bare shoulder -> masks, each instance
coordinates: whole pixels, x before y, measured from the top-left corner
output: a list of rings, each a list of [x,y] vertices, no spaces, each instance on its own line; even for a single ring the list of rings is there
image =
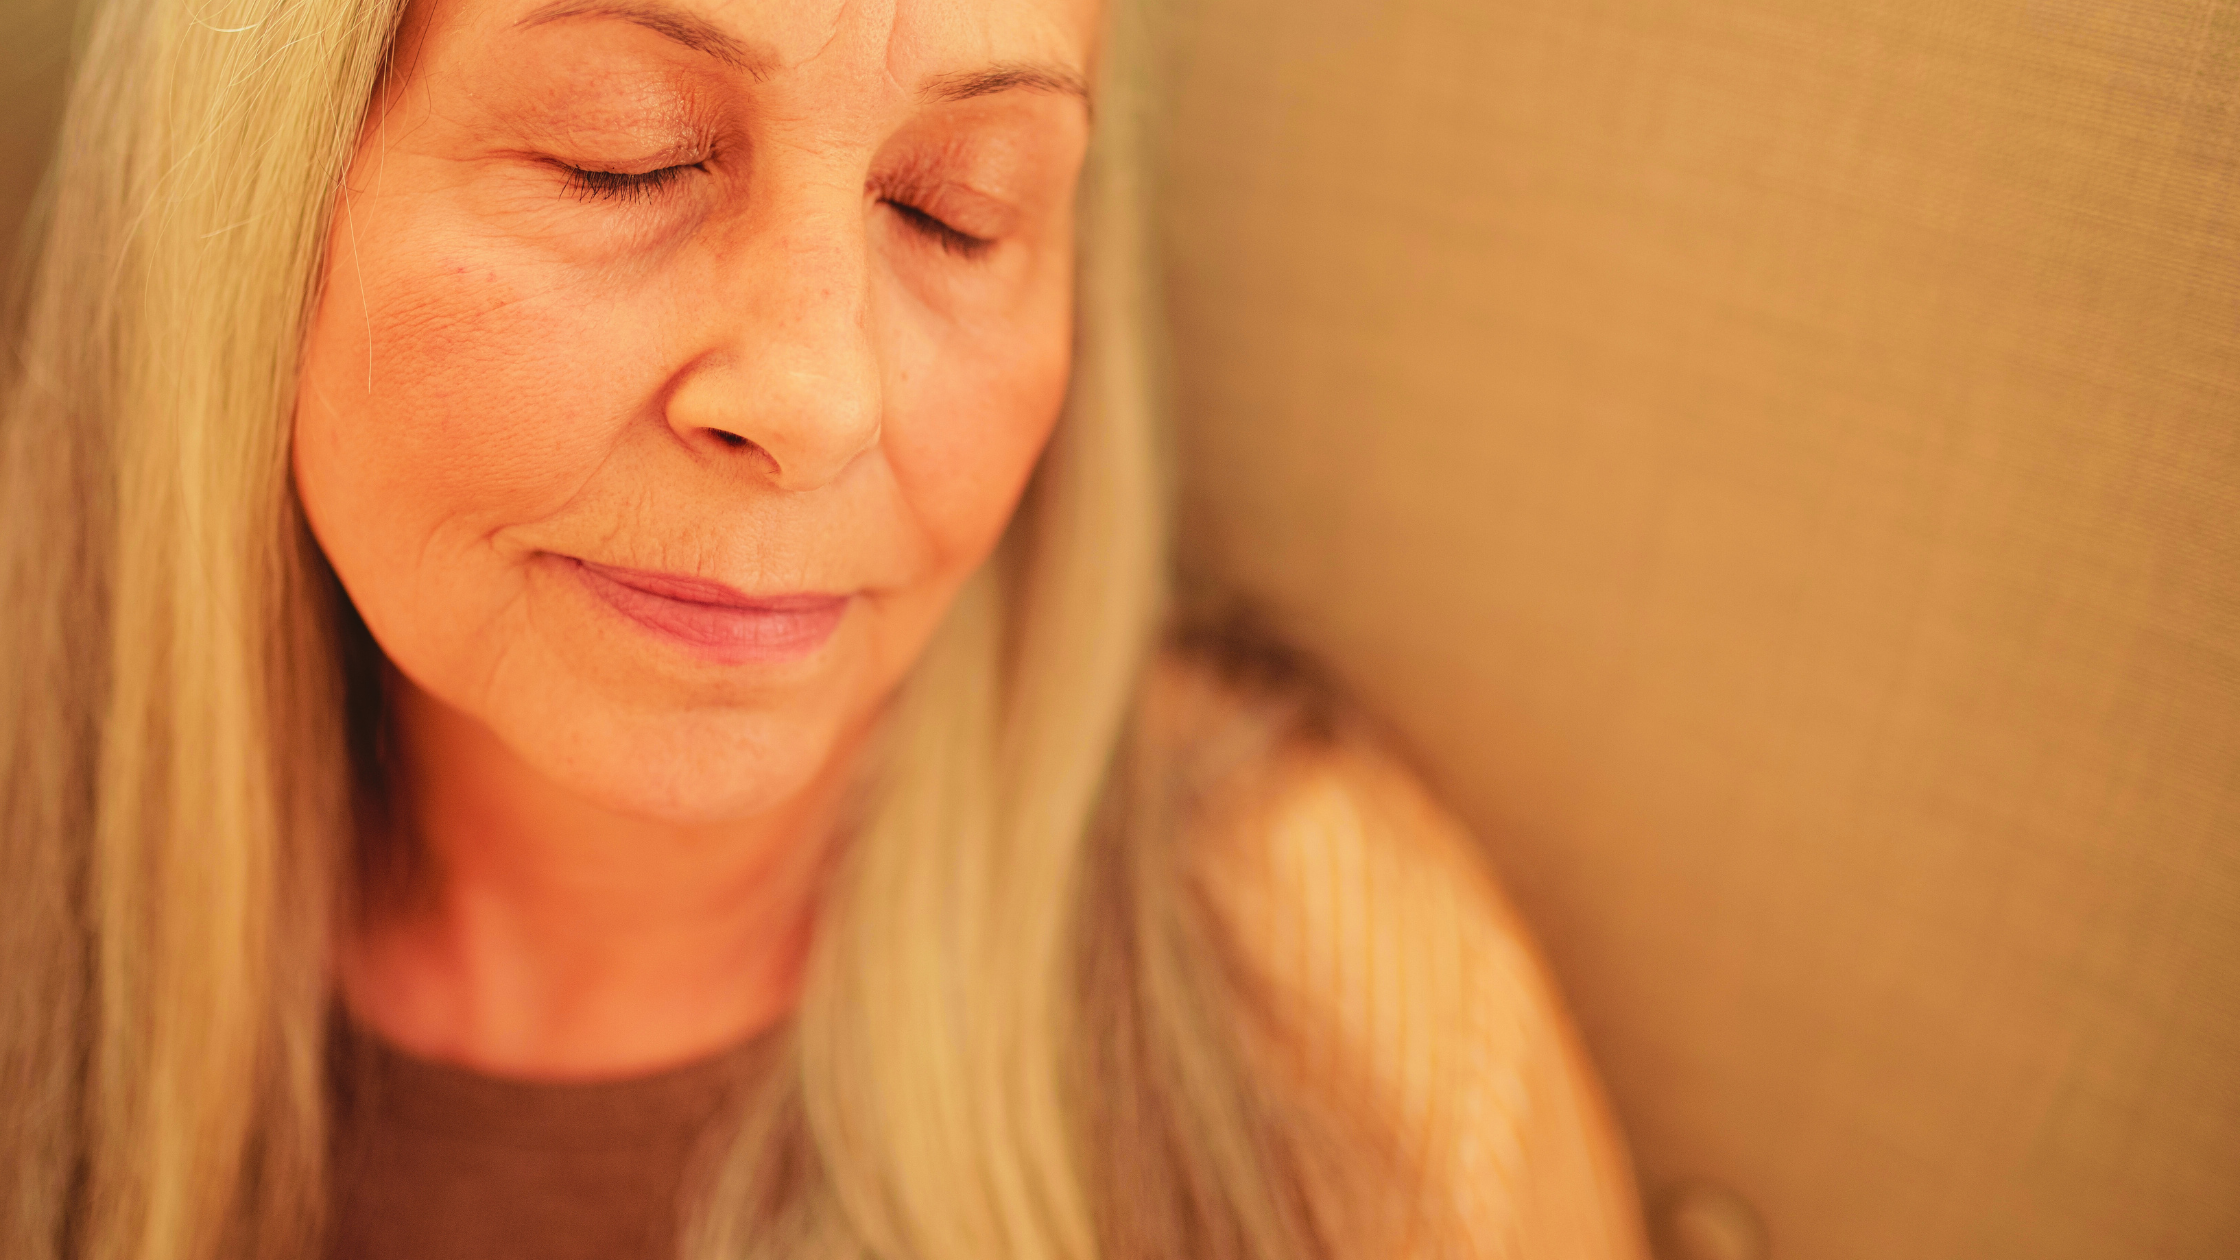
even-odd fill
[[[1189,847],[1200,885],[1245,966],[1301,1014],[1310,1031],[1292,1050],[1328,1061],[1307,1072],[1366,1080],[1404,1145],[1417,1153],[1428,1209],[1456,1233],[1431,1252],[1493,1257],[1637,1257],[1644,1254],[1630,1172],[1592,1071],[1537,949],[1473,838],[1383,740],[1307,679],[1282,669],[1210,659],[1201,654],[1171,656],[1158,667],[1147,709],[1190,787]]]

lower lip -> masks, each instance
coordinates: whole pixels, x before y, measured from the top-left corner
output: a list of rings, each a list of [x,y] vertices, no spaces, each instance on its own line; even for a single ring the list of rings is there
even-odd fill
[[[715,584],[570,560],[583,584],[612,608],[645,629],[719,663],[780,662],[800,659],[814,653],[832,634],[847,610],[849,596],[813,594],[747,599],[725,592]]]

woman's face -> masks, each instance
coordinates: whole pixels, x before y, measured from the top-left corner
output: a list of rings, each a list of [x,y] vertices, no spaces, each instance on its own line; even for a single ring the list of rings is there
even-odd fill
[[[1062,403],[1069,357],[1073,187],[1088,133],[1083,85],[1096,23],[1092,0],[431,0],[413,7],[338,206],[295,419],[294,475],[314,532],[375,637],[412,686],[490,729],[520,759],[558,785],[609,808],[687,823],[747,817],[790,800],[863,731],[1003,528]]]

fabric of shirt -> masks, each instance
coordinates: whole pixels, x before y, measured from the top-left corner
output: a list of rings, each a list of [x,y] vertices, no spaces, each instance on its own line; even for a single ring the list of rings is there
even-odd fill
[[[714,1123],[759,1065],[766,1037],[702,1061],[643,1077],[585,1083],[512,1080],[414,1058],[360,1031],[341,1037],[335,1064],[335,1157],[329,1260],[673,1260],[686,1194],[720,1127]]]

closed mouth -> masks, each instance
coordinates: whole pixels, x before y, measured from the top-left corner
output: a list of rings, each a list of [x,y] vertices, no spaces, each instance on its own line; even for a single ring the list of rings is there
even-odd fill
[[[810,655],[831,635],[846,612],[851,598],[848,594],[810,593],[751,595],[721,583],[696,577],[604,565],[578,558],[561,557],[572,565],[587,588],[618,612],[641,627],[695,650],[697,654],[726,663],[791,660]]]

